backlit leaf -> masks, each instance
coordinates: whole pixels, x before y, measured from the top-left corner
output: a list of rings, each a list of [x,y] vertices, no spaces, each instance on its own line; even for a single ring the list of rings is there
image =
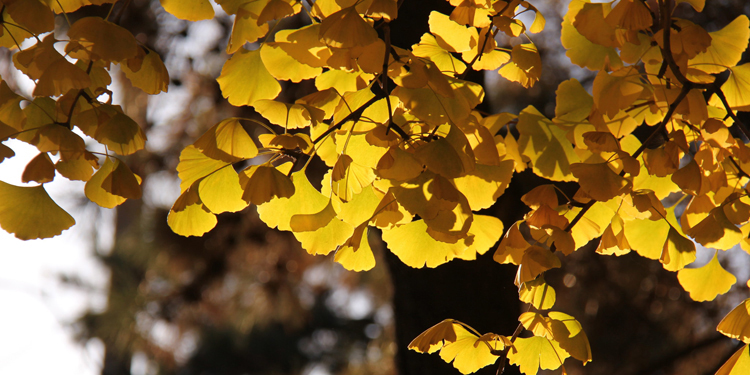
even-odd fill
[[[6,231],[13,234],[18,238],[24,240],[54,237],[75,224],[75,220],[52,200],[42,185],[31,187],[20,187],[0,181],[0,226]]]
[[[252,105],[255,101],[263,99],[275,99],[281,91],[281,86],[265,67],[260,55],[260,50],[249,51],[249,50],[242,49],[233,55],[224,65],[222,69],[221,74],[217,79],[223,95],[228,100],[230,104],[237,106],[248,105]]]
[[[569,357],[568,353],[563,350],[556,341],[543,337],[535,336],[528,338],[517,338],[509,352],[508,357],[511,364],[520,366],[520,371],[527,375],[536,375],[541,367],[542,370],[553,370],[559,368],[567,357]]]
[[[165,10],[180,19],[192,21],[196,21],[214,18],[214,10],[209,0],[160,0],[161,3]]]
[[[723,269],[718,260],[718,252],[716,252],[711,260],[703,266],[698,268],[685,268],[679,271],[677,275],[678,280],[685,290],[689,292],[691,298],[695,301],[710,301],[715,299],[717,295],[726,293],[736,281],[736,278],[730,273]]]
[[[750,299],[746,299],[737,306],[728,314],[724,317],[717,327],[717,330],[728,337],[739,340],[746,343],[750,343]]]

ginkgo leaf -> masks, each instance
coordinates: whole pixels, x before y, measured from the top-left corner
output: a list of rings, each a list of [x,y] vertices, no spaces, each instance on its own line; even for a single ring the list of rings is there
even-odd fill
[[[583,0],[572,0],[563,21],[561,31],[561,38],[562,44],[566,49],[566,56],[575,64],[589,69],[594,71],[601,70],[607,65],[612,68],[618,68],[622,66],[622,62],[615,48],[614,47],[597,44],[591,41],[585,36],[580,33],[574,25],[574,20],[577,20],[577,14],[588,3]],[[595,28],[591,35],[595,35],[600,31]],[[603,33],[608,36],[612,34],[607,33]]]
[[[248,105],[253,105],[255,101],[263,99],[275,99],[281,91],[281,86],[271,74],[267,70],[261,58],[260,49],[252,51],[242,49],[231,57],[224,65],[220,75],[217,79],[223,95],[228,100],[230,104],[237,106]]]
[[[434,36],[426,32],[421,38],[419,43],[412,47],[412,51],[415,56],[426,58],[430,60],[442,72],[447,72],[457,74],[461,74],[466,70],[466,66],[462,61],[451,54],[451,52],[442,47]]]
[[[258,24],[257,19],[259,14],[267,3],[266,1],[251,1],[249,2],[221,2],[221,5],[226,9],[228,4],[233,3],[236,7],[226,12],[231,14],[235,14],[234,22],[227,46],[226,51],[231,54],[235,53],[241,49],[244,44],[254,42],[267,33],[269,28],[267,23]]]
[[[468,246],[464,240],[459,240],[455,243],[449,243],[438,241],[427,233],[427,224],[422,220],[417,220],[405,225],[388,230],[384,230],[382,236],[383,240],[387,243],[389,249],[406,265],[415,268],[423,268],[425,265],[430,268],[434,268],[451,260],[465,251]]]
[[[498,360],[498,355],[505,347],[507,338],[494,334],[487,334],[480,337],[469,331],[461,325],[454,325],[454,329],[456,334],[456,341],[445,343],[440,352],[440,357],[447,363],[453,362],[453,366],[463,374],[467,374],[472,373],[486,366],[494,364]]]
[[[269,201],[274,198],[287,198],[292,197],[295,191],[295,187],[291,179],[274,167],[261,165],[262,166],[253,166],[248,168],[239,174],[239,183],[244,192],[242,194],[242,199],[251,204],[261,205]]]
[[[441,349],[445,343],[455,342],[457,340],[456,327],[460,326],[460,323],[452,319],[447,319],[429,328],[412,340],[408,346],[409,349],[422,353],[433,353]]]
[[[556,93],[556,102],[554,122],[569,123],[578,123],[586,119],[590,113],[594,103],[593,99],[583,87],[577,79],[573,78],[559,84]]]
[[[564,131],[533,107],[527,107],[520,113],[517,128],[521,135],[518,141],[519,151],[531,160],[534,172],[538,175],[556,181],[571,181],[576,179],[570,171],[570,164],[581,162],[575,151],[572,144],[567,138]]]
[[[644,30],[652,26],[653,20],[651,12],[646,4],[640,1],[634,0],[624,0],[619,2],[605,18],[608,23],[629,30],[639,31]]]
[[[416,159],[414,155],[397,147],[391,147],[387,153],[383,155],[376,166],[375,173],[382,178],[390,179],[396,181],[406,181],[415,178],[421,174],[424,168],[421,162]]]
[[[534,245],[525,250],[515,278],[515,284],[519,286],[523,283],[533,280],[541,273],[550,269],[561,267],[560,259],[547,249]]]
[[[72,52],[80,48],[86,51],[92,60],[103,60],[117,62],[123,61],[136,56],[138,52],[138,48],[136,40],[132,33],[122,27],[98,17],[87,17],[78,20],[72,25],[68,31],[68,36],[71,41],[66,47],[66,52]]]
[[[184,236],[201,236],[215,227],[217,223],[216,215],[210,212],[202,203],[198,195],[196,183],[182,192],[180,196],[175,202],[170,210],[167,220],[169,227],[177,234]]]
[[[368,238],[368,228],[366,223],[354,229],[353,236],[337,249],[334,257],[334,261],[342,265],[345,269],[358,272],[373,269],[376,263]]]
[[[55,167],[46,151],[35,156],[26,166],[22,175],[22,182],[26,183],[32,181],[39,183],[44,183],[52,181],[55,175]]]
[[[141,197],[140,178],[133,174],[128,167],[117,158],[106,158],[104,163],[94,175],[87,182],[84,190],[87,197],[92,201],[102,207],[109,208],[113,208],[123,203],[128,199],[138,199]]]
[[[498,73],[505,78],[511,81],[517,82],[526,88],[530,88],[541,78],[542,68],[541,58],[535,45],[533,44],[520,44],[513,47],[511,54],[511,62],[499,69]]]
[[[505,234],[494,255],[493,258],[496,262],[503,264],[511,263],[513,264],[520,265],[526,250],[531,246],[525,239],[519,228],[520,222],[515,222]]]
[[[128,116],[118,111],[114,116],[104,123],[98,126],[94,135],[94,138],[106,145],[111,150],[121,155],[129,155],[145,147],[146,135],[137,123]]]
[[[716,207],[710,211],[709,215],[685,232],[696,240],[695,241],[706,247],[716,248],[722,250],[727,250],[740,243],[744,236],[736,226],[728,220],[726,214],[721,207]]]
[[[607,201],[617,196],[628,193],[632,187],[632,183],[615,172],[609,167],[609,162],[592,164],[584,163],[575,163],[570,165],[570,171],[578,180],[582,190],[591,197],[599,201]]]
[[[728,105],[735,111],[745,111],[750,109],[750,63],[728,68],[730,71],[729,79],[720,87],[725,96]],[[714,95],[709,102],[709,104],[718,107],[723,105],[718,96]]]
[[[469,50],[477,43],[478,35],[476,29],[460,25],[454,21],[448,16],[433,10],[429,16],[429,24],[430,32],[435,35],[438,44],[443,48],[451,52],[464,52]]]
[[[573,317],[564,313],[555,311],[551,311],[547,314],[550,319],[550,327],[554,340],[559,343],[560,347],[573,357],[581,361],[584,365],[592,360],[590,344],[581,324]]]
[[[553,307],[553,306],[556,301],[556,293],[553,287],[546,283],[543,274],[535,279],[521,284],[519,288],[519,299],[523,302],[529,303],[539,310],[547,310]]]
[[[271,228],[276,227],[280,230],[291,231],[292,229],[290,225],[291,219],[294,215],[308,215],[321,212],[329,204],[330,200],[313,187],[307,178],[304,169],[293,173],[291,178],[294,185],[294,193],[290,198],[282,197],[273,198],[268,202],[258,206],[258,212],[261,219]],[[342,243],[351,236],[351,233],[340,242]]]
[[[348,239],[352,237],[354,230],[353,226],[336,218],[334,211],[332,219],[326,222],[326,224],[312,231],[305,231],[301,232],[295,231],[293,233],[295,237],[309,254],[316,255],[326,255],[337,248],[345,244]],[[318,215],[314,215],[312,219],[320,219],[322,215],[324,221],[330,213],[325,209]]]
[[[517,338],[509,352],[508,357],[511,364],[520,366],[520,371],[527,375],[536,375],[541,367],[542,370],[553,370],[559,368],[563,363],[565,359],[569,356],[567,352],[561,348],[557,342],[544,337],[535,336],[528,338]]]
[[[719,369],[716,373],[716,375],[742,375],[750,372],[750,345],[746,344],[734,353]]]
[[[53,30],[55,26],[54,17],[55,16],[51,9],[44,4],[44,1],[27,1],[12,0],[4,2],[4,13],[8,13],[15,21],[29,31],[38,35]]]
[[[594,80],[593,89],[593,96],[594,102],[597,108],[611,118],[615,117],[619,111],[625,109],[634,103],[640,96],[644,89],[643,85],[640,81],[640,73],[635,67],[632,66],[619,69],[609,73],[603,70],[599,72]]]
[[[161,4],[167,12],[180,19],[191,21],[197,21],[214,18],[214,10],[209,0],[160,0]]]
[[[322,68],[308,65],[300,61],[294,56],[290,55],[285,46],[278,43],[264,43],[260,49],[261,57],[266,68],[273,77],[280,80],[290,80],[293,82],[298,83],[304,80],[314,78],[322,73]]]
[[[90,77],[84,70],[62,58],[60,58],[48,66],[37,82],[37,84],[33,92],[33,96],[59,96],[72,89],[83,89],[89,87],[91,83]]]
[[[213,172],[199,181],[198,188],[198,194],[205,207],[215,214],[226,212],[237,212],[247,207],[248,202],[243,199],[243,194],[245,190],[241,187],[239,177],[230,164]]]
[[[27,187],[20,187],[0,181],[0,226],[9,233],[13,233],[17,238],[25,240],[54,237],[75,224],[75,220],[52,200],[43,186]]]
[[[695,301],[710,301],[715,299],[717,295],[726,293],[736,281],[736,278],[730,273],[723,269],[718,260],[718,250],[709,262],[702,267],[689,269],[687,268],[680,270],[677,275],[678,280],[685,290],[689,292],[691,298]]]
[[[198,180],[229,164],[228,162],[210,158],[193,145],[189,145],[181,153],[179,158],[180,162],[177,166],[178,177],[181,179],[180,188],[183,193],[186,190]]]
[[[510,160],[504,160],[498,166],[476,164],[474,171],[453,180],[457,189],[463,192],[473,210],[488,208],[493,205],[498,198],[503,194],[509,183],[513,175],[514,167],[514,162]]]
[[[711,44],[706,52],[701,53],[688,61],[688,67],[697,69],[709,74],[714,74],[723,72],[728,68],[736,65],[740,60],[743,53],[747,48],[750,37],[750,19],[744,14],[740,15],[722,29],[709,33],[711,40]]]
[[[153,50],[144,47],[138,50],[141,52],[135,59],[129,59],[127,63],[120,65],[123,72],[133,85],[139,88],[148,94],[155,95],[161,92],[167,92],[170,80],[168,71],[159,55]]]
[[[321,23],[319,34],[321,40],[331,47],[342,48],[350,48],[358,46],[365,46],[374,42],[378,38],[377,33],[359,14],[355,7],[351,6],[340,10],[326,17]]]
[[[493,245],[497,243],[503,232],[504,227],[501,220],[491,216],[474,214],[471,225],[467,233],[469,236],[473,236],[470,246],[461,254],[456,257],[466,260],[475,260],[478,255],[482,255],[488,251]]]
[[[746,343],[750,343],[750,299],[746,299],[737,306],[729,313],[724,317],[717,327],[717,331],[731,338],[739,340]]]
[[[258,148],[253,140],[244,129],[238,118],[227,118],[212,127],[197,140],[192,146],[199,150],[207,157],[229,163],[237,162],[241,159],[250,159],[258,155]]]

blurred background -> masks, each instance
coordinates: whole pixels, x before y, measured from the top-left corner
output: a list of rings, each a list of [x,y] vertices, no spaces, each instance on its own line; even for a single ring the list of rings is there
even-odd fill
[[[133,0],[116,3],[120,25],[132,31],[139,41],[160,54],[171,75],[170,92],[150,97],[132,86],[113,68],[113,99],[148,132],[147,148],[126,159],[131,169],[143,178],[144,198],[110,210],[100,208],[83,197],[83,183],[54,181],[51,196],[76,218],[77,226],[55,239],[22,242],[0,232],[0,330],[0,373],[15,374],[217,374],[459,374],[437,356],[406,351],[408,342],[429,327],[448,317],[461,320],[480,331],[512,335],[521,308],[513,281],[515,267],[492,262],[492,250],[474,262],[455,260],[436,269],[410,269],[389,253],[377,235],[372,238],[378,265],[369,272],[348,272],[329,258],[308,255],[290,233],[269,230],[259,219],[253,206],[237,214],[221,214],[216,228],[201,238],[176,236],[168,227],[165,218],[180,189],[175,168],[181,150],[218,121],[234,115],[264,120],[248,108],[231,107],[223,98],[215,81],[227,56],[224,50],[233,20],[216,5],[216,19],[189,23],[165,13],[157,0]],[[709,303],[693,303],[677,282],[676,274],[665,271],[659,263],[630,254],[617,258],[596,255],[594,243],[563,259],[563,268],[548,271],[545,278],[558,291],[556,308],[581,320],[591,342],[594,361],[584,368],[574,363],[567,367],[569,374],[712,374],[736,349],[738,344],[714,331],[723,315],[749,295],[745,282],[750,275],[750,256],[738,248],[719,255],[723,265],[739,279],[730,292]],[[544,59],[543,79],[531,90],[506,81],[494,72],[471,74],[468,78],[485,85],[486,99],[479,109],[488,113],[517,112],[531,104],[549,116],[553,116],[557,84],[574,76],[590,89],[593,73],[569,64],[559,40],[561,16],[567,9],[567,1],[532,0],[548,20],[545,32],[532,36]],[[452,8],[446,0],[406,1],[391,26],[394,46],[407,47],[418,42],[432,8],[448,14]],[[482,213],[500,217],[507,228],[527,211],[519,197],[544,181],[526,172],[515,176],[510,187],[494,206]],[[750,4],[743,0],[714,0],[700,15],[684,4],[676,12],[714,32],[741,14],[750,14]],[[8,142],[18,155],[0,166],[0,179],[19,185],[22,168],[35,154],[30,146]],[[14,90],[29,97],[34,85],[12,67],[11,51],[0,50],[0,74]],[[279,100],[290,102],[315,90],[311,82],[285,85]],[[110,5],[85,7],[70,16],[71,20],[92,15],[106,16]],[[285,19],[277,29],[298,27],[307,22],[305,15]],[[325,165],[312,163],[309,172],[312,181],[320,181]],[[700,249],[697,264],[704,265],[714,252]],[[64,33],[68,25],[58,16],[59,32]],[[478,373],[494,374],[498,367],[489,366]],[[506,374],[517,374],[517,368],[507,365]],[[576,186],[560,185],[563,190],[574,192]]]

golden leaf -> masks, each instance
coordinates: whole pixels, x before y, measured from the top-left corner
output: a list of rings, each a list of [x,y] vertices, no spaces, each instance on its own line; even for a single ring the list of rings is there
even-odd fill
[[[737,306],[729,313],[724,317],[717,327],[717,331],[731,338],[739,340],[746,343],[750,343],[750,299],[746,299]]]
[[[52,200],[42,185],[31,187],[20,187],[0,181],[0,226],[6,231],[13,234],[18,238],[24,240],[54,237],[75,224],[75,220]]]
[[[267,70],[260,56],[260,50],[250,51],[243,49],[239,52],[234,54],[224,65],[220,75],[217,79],[223,95],[234,106],[253,105],[255,101],[263,99],[275,99],[281,91],[281,86],[271,74]]]
[[[701,267],[688,269],[686,268],[679,271],[677,275],[678,280],[685,290],[689,292],[691,299],[701,302],[714,300],[717,295],[726,293],[736,281],[736,278],[730,273],[723,269],[718,260],[718,251],[716,251],[713,257],[708,263]]]

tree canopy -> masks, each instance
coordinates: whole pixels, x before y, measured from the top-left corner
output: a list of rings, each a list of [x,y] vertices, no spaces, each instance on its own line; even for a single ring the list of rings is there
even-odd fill
[[[698,17],[706,5],[704,0],[622,0],[606,3],[571,0],[559,33],[568,60],[596,74],[590,85],[571,77],[557,86],[553,117],[530,105],[516,113],[489,113],[478,108],[485,99],[485,86],[468,78],[472,71],[487,71],[529,89],[543,74],[542,59],[534,36],[545,28],[545,16],[528,0],[450,0],[451,13],[431,12],[418,43],[410,46],[393,44],[390,23],[398,18],[403,0],[214,0],[234,20],[221,73],[216,79],[222,95],[232,106],[249,106],[263,118],[235,117],[223,119],[181,151],[177,168],[181,193],[168,214],[168,227],[181,236],[201,236],[216,227],[218,214],[243,210],[252,204],[267,227],[291,232],[310,255],[329,255],[350,272],[376,268],[371,242],[380,231],[388,249],[410,268],[434,268],[455,260],[471,261],[493,249],[496,263],[517,265],[515,281],[520,301],[530,304],[515,332],[484,333],[448,316],[414,339],[408,348],[423,353],[437,353],[464,375],[494,364],[502,370],[507,362],[529,375],[545,370],[565,371],[565,363],[593,361],[585,329],[574,316],[555,310],[556,290],[543,279],[546,271],[560,267],[567,257],[590,243],[600,255],[618,257],[633,251],[673,272],[694,301],[711,301],[739,282],[718,260],[726,251],[750,251],[750,147],[750,129],[739,114],[750,111],[750,64],[742,61],[750,39],[750,20],[743,13],[714,31],[674,14],[677,10]],[[36,147],[40,153],[29,162],[21,176],[27,187],[0,182],[0,227],[24,240],[56,236],[76,223],[50,196],[44,186],[56,178],[85,181],[85,197],[102,207],[112,208],[142,196],[141,177],[130,169],[126,158],[147,147],[146,132],[118,105],[113,104],[113,71],[118,70],[135,86],[151,96],[166,91],[171,78],[160,56],[118,23],[118,0],[2,0],[0,46],[14,50],[13,66],[36,83],[31,97],[20,96],[5,82],[0,83],[0,140],[16,139]],[[748,298],[730,312],[716,330],[745,343],[716,374],[746,374],[750,368],[750,302]],[[520,197],[530,212],[510,226],[483,211],[497,202],[516,175],[527,170],[547,181]],[[197,21],[215,18],[215,7],[210,0],[160,0],[164,9],[179,19]],[[82,6],[112,4],[109,15],[67,18]],[[696,264],[696,245],[716,250],[708,264]],[[300,82],[310,89],[304,96],[288,101],[283,93]],[[307,166],[322,161],[327,171],[321,180],[313,180]],[[303,13],[306,24],[290,28],[282,20]],[[13,149],[0,142],[0,162],[15,155]],[[560,186],[573,183],[575,194]]]

